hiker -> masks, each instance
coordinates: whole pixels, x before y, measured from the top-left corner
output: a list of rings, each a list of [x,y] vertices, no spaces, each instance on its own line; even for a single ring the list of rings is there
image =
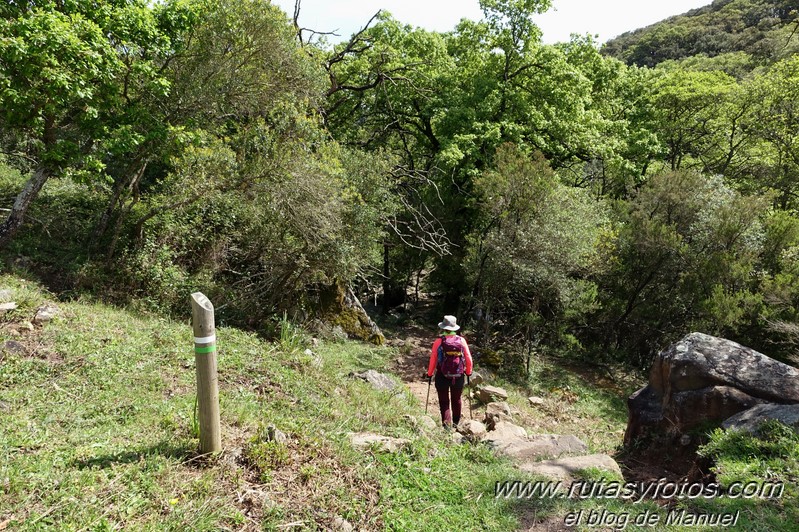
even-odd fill
[[[465,382],[471,376],[473,363],[471,354],[466,340],[455,332],[461,328],[457,325],[455,316],[445,315],[443,321],[437,325],[443,331],[442,336],[436,339],[433,345],[426,375],[429,386],[435,374],[435,387],[438,395],[443,427],[449,428],[456,427],[460,421],[462,405],[461,397]]]

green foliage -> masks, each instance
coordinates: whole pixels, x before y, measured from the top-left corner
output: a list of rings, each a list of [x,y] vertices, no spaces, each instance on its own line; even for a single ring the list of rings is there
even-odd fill
[[[626,33],[609,41],[603,48],[603,52],[623,60],[630,64],[652,67],[668,60],[677,60],[703,55],[711,58],[737,52],[744,52],[755,65],[771,63],[796,52],[796,43],[790,39],[795,26],[796,4],[790,0],[716,0],[712,4],[663,21],[645,28]]]
[[[741,334],[760,311],[763,303],[751,273],[758,263],[764,237],[762,220],[767,211],[768,198],[742,196],[731,189],[718,178],[705,178],[693,172],[664,173],[650,180],[630,203],[614,245],[618,256],[615,267],[603,285],[609,287],[604,304],[617,344],[642,357],[637,363],[644,364],[652,350],[667,338],[674,339],[688,330],[698,330],[724,336]]]
[[[535,327],[537,338],[553,345],[566,338],[563,320],[576,327],[595,304],[596,287],[587,279],[598,272],[597,244],[600,232],[607,219],[601,207],[583,191],[561,185],[540,154],[529,158],[512,145],[505,145],[496,153],[497,168],[474,182],[480,197],[482,227],[474,236],[470,246],[468,267],[476,287],[474,303],[509,328],[518,329],[525,320]]]
[[[700,454],[712,460],[716,480],[725,490],[737,485],[739,492],[742,485],[761,486],[765,488],[759,497],[723,497],[705,501],[700,499],[692,502],[701,511],[740,513],[739,526],[747,528],[755,528],[767,530],[788,530],[784,524],[794,522],[799,516],[796,506],[790,503],[799,494],[799,434],[791,427],[774,420],[766,420],[760,427],[757,435],[742,431],[716,429],[710,435],[710,441],[698,450]]]

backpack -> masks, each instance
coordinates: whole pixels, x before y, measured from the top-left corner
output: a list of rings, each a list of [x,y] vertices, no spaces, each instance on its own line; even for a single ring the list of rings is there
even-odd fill
[[[437,369],[440,374],[447,378],[458,378],[464,375],[465,371],[465,363],[463,342],[461,337],[457,335],[444,335],[438,350],[438,360]]]

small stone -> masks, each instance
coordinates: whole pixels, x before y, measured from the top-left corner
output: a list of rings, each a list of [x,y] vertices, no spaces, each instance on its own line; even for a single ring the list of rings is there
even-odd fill
[[[44,304],[38,308],[35,316],[32,322],[37,325],[43,325],[47,323],[53,319],[58,312],[58,308],[54,305],[50,304]]]
[[[311,357],[315,355],[311,349],[305,349],[304,351],[304,355]]]
[[[398,385],[388,376],[371,369],[361,373],[354,373],[354,376],[367,381],[376,389],[382,391],[391,391]]]
[[[528,402],[529,402],[531,406],[542,406],[545,404],[545,400],[543,398],[535,396],[530,396],[532,397],[528,397]]]
[[[18,354],[23,355],[27,353],[26,349],[21,343],[11,340],[2,343],[2,350],[9,353],[14,354]]]
[[[410,440],[402,438],[395,438],[366,432],[361,433],[352,433],[349,435],[351,443],[356,449],[366,450],[375,446],[378,450],[392,453],[400,450],[410,443]]]
[[[350,532],[354,530],[354,526],[345,519],[337,515],[333,520],[332,525],[332,530],[336,531],[345,532]]]
[[[431,416],[425,415],[419,419],[420,425],[426,429],[431,430],[435,430],[438,426],[435,420],[433,420]]]
[[[478,372],[473,372],[471,376],[470,377],[470,384],[474,386],[480,385],[480,384],[484,382],[484,377]]]
[[[320,343],[319,339],[314,337],[311,340],[312,347],[318,347]]]
[[[465,439],[463,435],[458,432],[453,432],[450,436],[451,439],[453,443],[457,444],[461,444],[463,443]]]
[[[7,312],[13,310],[15,310],[18,306],[16,302],[6,302],[0,304],[0,312]]]
[[[486,414],[493,414],[497,413],[502,414],[509,416],[511,415],[511,410],[507,402],[502,401],[500,402],[491,402],[486,405]]]
[[[12,300],[13,298],[13,291],[10,289],[0,289],[0,302],[8,302]]]
[[[691,443],[691,439],[690,435],[686,434],[683,434],[680,439],[680,444],[684,446],[686,446],[690,444]]]
[[[468,420],[464,421],[461,421],[458,427],[458,431],[465,436],[471,439],[477,440],[486,434],[487,430],[485,425],[479,421],[475,420]]]
[[[281,444],[286,444],[288,440],[288,436],[283,432],[278,429],[273,425],[269,424],[266,429],[267,432],[266,437],[267,441],[272,441]]]

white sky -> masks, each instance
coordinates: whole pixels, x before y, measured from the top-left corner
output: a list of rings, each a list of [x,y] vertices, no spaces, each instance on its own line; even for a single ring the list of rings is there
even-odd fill
[[[568,41],[571,33],[598,35],[601,43],[622,33],[633,30],[711,3],[713,0],[671,0],[667,2],[658,0],[553,0],[553,9],[542,15],[538,15],[534,19],[543,32],[544,43]],[[386,9],[400,22],[440,32],[452,30],[461,18],[477,20],[483,18],[477,0],[301,0],[300,25],[318,31],[336,31],[342,37],[331,39],[335,42],[343,40],[365,25],[369,18],[380,9]],[[295,0],[271,0],[289,14],[293,14]]]

